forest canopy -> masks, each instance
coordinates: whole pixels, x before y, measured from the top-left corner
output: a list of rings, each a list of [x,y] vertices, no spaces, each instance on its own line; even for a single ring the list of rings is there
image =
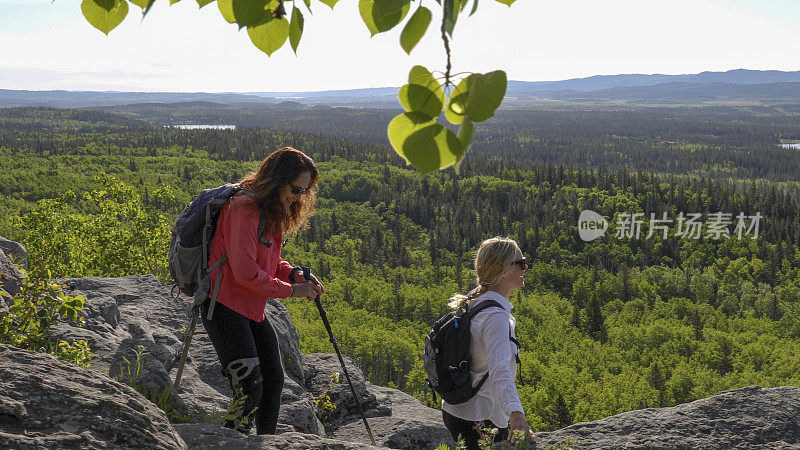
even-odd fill
[[[560,165],[498,155],[527,149],[525,138],[494,155],[474,155],[464,160],[460,175],[449,169],[424,176],[410,169],[384,144],[320,134],[253,128],[230,130],[183,130],[153,125],[102,110],[0,109],[0,165],[10,169],[0,174],[0,234],[26,244],[30,272],[49,270],[53,277],[104,276],[150,273],[166,280],[166,252],[171,222],[181,207],[202,189],[238,180],[269,152],[290,142],[310,154],[320,166],[319,202],[308,228],[291,237],[284,249],[286,260],[310,266],[326,285],[326,308],[343,352],[354,358],[372,383],[396,387],[424,399],[420,361],[423,340],[433,321],[446,311],[447,298],[474,286],[470,265],[476,242],[496,234],[516,238],[530,263],[524,288],[513,296],[525,385],[519,389],[531,426],[543,431],[639,408],[673,405],[745,385],[777,386],[797,384],[800,326],[800,206],[795,195],[796,183],[761,177],[759,159],[741,159],[738,167],[749,179],[715,178],[639,171],[649,158],[630,158],[625,165],[598,167]],[[639,124],[659,125],[656,114],[679,125],[663,137],[691,153],[714,141],[722,151],[738,152],[738,144],[768,153],[776,132],[762,110],[750,115],[738,110],[746,126],[727,128],[725,120],[696,125],[703,112],[622,114],[630,131],[604,142],[606,161],[635,140]],[[588,208],[615,224],[621,213],[643,213],[643,230],[650,226],[650,212],[675,218],[679,213],[763,215],[758,235],[732,233],[720,240],[704,234],[695,239],[677,233],[677,222],[669,225],[667,236],[616,238],[614,231],[590,242],[580,240],[577,219]],[[330,352],[327,334],[311,302],[287,301],[304,352]],[[546,156],[554,143],[603,141],[603,122],[597,116],[584,130],[541,133],[548,142],[537,158]],[[487,125],[517,128],[525,120],[560,121],[566,112],[494,119]],[[353,116],[378,136],[381,112],[356,111]],[[348,134],[352,128],[336,110],[339,121],[328,122],[329,134]]]

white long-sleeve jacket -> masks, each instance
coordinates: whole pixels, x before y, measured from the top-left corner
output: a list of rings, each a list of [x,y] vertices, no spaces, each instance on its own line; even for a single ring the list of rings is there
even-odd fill
[[[497,301],[503,308],[490,307],[478,312],[471,320],[471,355],[472,359],[471,376],[473,386],[476,386],[488,371],[489,376],[479,391],[467,402],[457,405],[452,405],[442,401],[442,409],[454,416],[465,420],[478,421],[489,419],[500,428],[507,428],[511,412],[516,411],[523,412],[515,381],[517,367],[515,358],[517,346],[510,340],[509,336],[515,337],[515,319],[510,312],[513,307],[510,301],[495,291],[488,291],[482,295],[471,300],[469,304],[470,308],[488,299]]]

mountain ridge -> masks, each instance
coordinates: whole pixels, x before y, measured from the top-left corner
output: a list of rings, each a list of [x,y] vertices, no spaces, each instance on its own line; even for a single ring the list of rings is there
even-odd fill
[[[570,102],[597,101],[658,102],[704,102],[716,100],[722,101],[787,103],[800,102],[800,71],[788,71],[736,69],[723,72],[706,71],[696,74],[667,75],[661,74],[635,74],[601,75],[557,81],[509,81],[506,96],[514,101],[509,106],[529,105],[541,100],[554,100]],[[88,91],[48,90],[44,91],[0,89],[0,107],[39,106],[74,107],[98,107],[145,103],[207,102],[228,105],[243,105],[281,108],[280,103],[293,102],[307,106],[324,105],[391,109],[399,107],[396,97],[399,87],[380,87],[343,90],[331,90],[300,92],[152,92]]]

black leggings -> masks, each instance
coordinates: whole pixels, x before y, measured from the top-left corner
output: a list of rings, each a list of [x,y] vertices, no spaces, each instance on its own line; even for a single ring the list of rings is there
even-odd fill
[[[218,302],[215,304],[212,320],[207,319],[208,300],[201,310],[203,323],[220,361],[224,374],[228,376],[234,389],[234,383],[226,369],[232,362],[245,359],[258,358],[259,363],[241,383],[246,400],[247,411],[242,409],[241,414],[247,414],[256,406],[255,421],[257,434],[275,434],[279,413],[281,396],[284,380],[284,374],[277,336],[268,318],[260,322],[253,321]],[[249,431],[249,425],[239,429],[244,432]]]
[[[466,446],[467,450],[479,450],[478,444],[480,437],[480,433],[478,427],[482,428],[499,428],[499,432],[494,438],[494,442],[501,442],[507,439],[508,435],[508,429],[497,427],[494,423],[487,419],[482,422],[468,421],[454,416],[443,410],[442,409],[443,420],[446,427],[455,441],[462,437]]]

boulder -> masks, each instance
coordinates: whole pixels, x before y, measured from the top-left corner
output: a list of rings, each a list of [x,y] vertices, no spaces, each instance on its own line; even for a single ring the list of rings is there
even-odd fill
[[[292,375],[297,381],[301,381],[306,378],[304,370],[304,356],[301,351],[299,341],[299,333],[292,323],[290,314],[286,308],[279,300],[270,298],[267,302],[266,309],[266,314],[270,319],[271,324],[279,337],[279,345],[284,365],[284,369]]]
[[[368,420],[377,444],[385,447],[403,449],[434,449],[443,444],[448,445],[451,449],[455,449],[455,444],[443,423],[440,411],[425,406],[418,400],[412,396],[398,390],[374,385],[367,383],[367,391],[374,397],[377,404],[376,410],[381,414],[373,418],[368,414]],[[362,420],[351,420],[332,432],[331,436],[336,439],[354,442],[370,442]]]
[[[22,283],[23,276],[18,268],[1,249],[0,251],[0,289],[4,290],[12,296],[19,293]],[[0,304],[4,304],[5,302],[0,301]]]
[[[16,264],[25,269],[27,269],[27,251],[23,245],[0,236],[0,249]]]
[[[183,449],[187,448],[183,440],[172,427],[164,413],[132,388],[108,377],[99,371],[81,368],[73,364],[60,361],[51,355],[23,350],[0,344],[0,448],[50,448]]]
[[[348,357],[344,356],[345,365],[356,392],[360,399],[371,430],[377,445],[392,448],[415,449],[433,449],[444,443],[454,448],[454,443],[442,421],[441,413],[435,409],[424,406],[421,402],[412,396],[397,390],[373,385],[365,381],[363,373]],[[305,354],[307,378],[306,385],[316,398],[326,393],[336,408],[325,423],[325,427],[332,438],[349,442],[370,443],[369,435],[358,410],[357,406],[336,354]],[[332,374],[338,374],[338,381],[331,382]]]
[[[800,387],[763,388],[754,386],[718,393],[711,397],[671,407],[630,411],[592,422],[575,424],[553,432],[535,434],[538,448],[543,448],[571,440],[570,448],[575,450],[586,449],[649,449],[658,448],[681,449],[743,449],[747,448],[794,449],[800,448]]]
[[[315,399],[325,394],[334,406],[333,410],[326,415],[325,428],[330,431],[339,427],[342,423],[356,419],[360,420],[360,415],[358,407],[336,354],[328,354],[317,353],[305,355],[306,387],[313,395]],[[373,411],[378,407],[374,396],[367,391],[365,379],[362,371],[355,365],[349,357],[343,356],[353,386],[365,412],[367,411],[373,416],[378,415]]]

